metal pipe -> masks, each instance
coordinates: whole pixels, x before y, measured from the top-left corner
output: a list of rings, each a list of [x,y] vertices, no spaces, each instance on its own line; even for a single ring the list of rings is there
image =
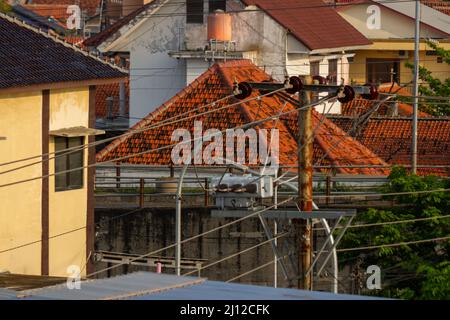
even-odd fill
[[[126,115],[126,99],[125,86],[125,82],[123,81],[122,80],[119,84],[119,114],[121,117],[125,117]]]
[[[336,294],[338,293],[338,263],[337,254],[336,250],[332,250],[333,260],[333,275],[334,273],[333,280],[333,290],[332,292]],[[326,232],[329,239],[330,245],[333,246],[335,241],[333,235],[331,231],[328,223],[325,218],[320,219],[320,220]]]
[[[176,275],[179,276],[181,275],[181,210],[182,188],[182,183],[188,167],[188,164],[185,164],[180,175],[180,176],[177,188],[176,199],[176,216],[175,227],[176,231],[175,240],[176,240],[175,255]]]
[[[414,81],[413,96],[414,94],[413,103],[413,112],[412,129],[411,164],[411,171],[414,175],[417,171],[417,137],[418,115],[418,103],[419,69],[419,52],[420,30],[420,1],[416,0],[415,13],[415,30],[414,53]]]
[[[329,259],[333,253],[333,251],[335,252],[337,246],[348,228],[353,220],[355,216],[350,216],[348,220],[343,229],[331,247],[330,251],[327,255],[322,265],[317,274],[317,276],[321,276],[320,275]]]

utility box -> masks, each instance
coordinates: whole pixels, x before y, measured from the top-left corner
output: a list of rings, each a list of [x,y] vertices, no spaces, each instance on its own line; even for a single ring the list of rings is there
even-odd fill
[[[269,176],[258,177],[250,174],[242,175],[236,175],[228,173],[221,177],[214,177],[211,181],[211,186],[214,190],[213,196],[215,200],[215,205],[220,209],[250,209],[254,207],[259,199],[270,198],[273,196],[273,177]]]

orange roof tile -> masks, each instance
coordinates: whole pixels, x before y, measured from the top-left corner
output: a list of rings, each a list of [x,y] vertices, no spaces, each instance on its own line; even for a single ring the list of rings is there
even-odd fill
[[[62,24],[64,25],[66,23],[67,19],[70,15],[67,11],[68,5],[66,4],[37,4],[31,3],[33,4],[27,4],[23,5],[26,9],[30,10],[39,15],[45,17],[52,17]]]
[[[409,165],[411,160],[411,130],[412,128],[411,119],[396,117],[372,117],[366,124],[355,138],[385,160],[390,164],[398,164]],[[450,117],[442,117],[440,118],[420,118],[418,122],[418,165],[443,165],[450,166]],[[354,122],[354,118],[341,116],[332,116],[328,118],[340,127],[348,132],[351,129]],[[418,168],[418,174],[434,174],[444,176],[450,176],[450,168]]]
[[[176,123],[145,131],[126,137],[118,138],[97,154],[97,161],[101,162],[157,148],[175,144],[171,140],[172,132],[178,128],[184,128],[192,130],[194,121],[202,121],[204,130],[211,128],[222,130],[239,126],[277,114],[285,102],[281,97],[276,95],[243,103],[236,106]],[[264,81],[271,77],[247,60],[238,60],[214,65],[187,87],[135,125],[131,130],[151,126],[182,113],[193,115],[218,108],[238,101],[233,97],[197,111],[192,110],[232,94],[233,80],[242,81]],[[321,115],[314,111],[313,126],[315,127],[322,121],[322,125],[318,127],[314,143],[314,157],[317,161],[327,152],[329,153],[319,164],[348,165],[359,165],[363,164],[378,165],[386,165],[386,163],[359,142],[346,135],[342,130],[327,119],[320,119]],[[261,128],[271,129],[275,126],[280,132],[280,165],[297,165],[296,121],[293,114],[289,117],[284,117],[278,122],[272,120],[255,126]],[[131,157],[122,161],[133,164],[171,165],[170,148]],[[337,172],[344,173],[373,174],[384,174],[388,172],[383,169],[359,169],[337,168]],[[287,111],[295,109],[294,105],[287,103],[283,110]],[[253,92],[252,97],[258,96],[258,92]]]
[[[95,101],[95,108],[96,118],[105,118],[107,115],[107,97],[113,97],[114,99],[113,108],[112,112],[114,116],[119,114],[119,90],[120,86],[119,83],[114,83],[110,84],[101,85],[97,86]],[[129,80],[125,81],[126,97],[126,114],[129,114]]]
[[[54,6],[63,5],[71,5],[78,4],[81,10],[87,12],[89,16],[92,16],[96,14],[97,10],[100,10],[101,0],[81,0],[77,1],[73,0],[32,0],[32,2],[29,2],[35,5],[50,5]]]
[[[360,98],[356,98],[350,102],[341,105],[341,111],[342,115],[355,116],[360,115],[366,112],[375,107],[378,101],[372,101]],[[409,91],[395,83],[383,83],[378,88],[379,93],[394,93],[399,95],[409,97],[413,95]],[[398,102],[397,106],[398,116],[412,116],[413,113],[413,109],[412,105],[406,103]],[[378,107],[377,115],[389,115],[388,112],[391,102],[387,102]],[[431,115],[425,112],[419,110],[418,117],[431,117]]]

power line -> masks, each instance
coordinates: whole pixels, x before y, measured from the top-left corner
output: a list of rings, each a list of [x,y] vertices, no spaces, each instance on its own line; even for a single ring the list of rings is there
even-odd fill
[[[347,227],[349,228],[355,228],[368,227],[381,226],[388,225],[401,224],[408,223],[438,219],[442,219],[449,218],[450,216],[450,215],[441,215],[443,216],[428,217],[422,218],[408,219],[404,220],[392,221],[377,223],[371,223],[363,224],[351,225]],[[314,230],[327,230],[324,228],[314,228]],[[344,227],[341,226],[337,226],[336,229],[340,229]]]
[[[443,237],[428,239],[405,242],[402,242],[390,244],[378,245],[361,247],[337,249],[337,252],[344,252],[353,251],[368,250],[380,248],[401,246],[412,244],[418,244],[422,243],[439,241],[446,240],[450,239],[450,236],[446,236],[448,237]]]
[[[103,161],[99,163],[90,164],[85,166],[75,168],[41,176],[26,179],[1,185],[0,184],[0,188],[22,183],[36,180],[50,177],[59,174],[77,171],[83,169],[97,166],[102,164],[120,161],[141,155],[153,152],[158,151],[169,149],[178,143],[174,143],[157,148],[151,149],[136,153],[133,153],[129,155]],[[309,105],[303,106],[299,108],[296,108],[279,115],[275,115],[251,122],[238,126],[232,128],[228,128],[219,132],[222,134],[231,129],[236,129],[249,127],[257,125],[275,119],[280,116],[289,114],[305,108],[308,108],[315,105],[325,102],[324,100],[320,100],[316,102]],[[219,110],[227,108],[242,103],[241,101],[231,105],[226,106],[215,110],[211,110],[204,113],[203,114],[208,114],[213,113]],[[267,95],[275,93],[279,91],[284,90],[284,87],[266,94]],[[193,142],[199,140],[198,138],[184,141],[182,143]],[[202,114],[198,114],[188,118],[193,118],[197,117]],[[260,98],[260,96],[253,98],[246,101],[253,100]],[[141,131],[145,131],[150,129],[141,129]],[[133,133],[126,133],[123,135],[129,135]],[[331,100],[328,97],[327,100]],[[42,161],[37,162],[41,163]]]
[[[272,238],[259,243],[253,246],[247,248],[240,251],[227,256],[223,258],[213,262],[194,270],[188,272],[182,275],[182,276],[186,276],[194,273],[198,271],[203,270],[212,266],[220,263],[242,254],[250,251],[267,244],[274,241],[274,240],[279,239],[288,235],[290,233],[287,232],[277,235]]]
[[[248,215],[209,230],[198,234],[186,239],[180,241],[180,245],[190,241],[222,229],[240,222],[250,218],[256,217],[257,215],[262,214],[267,211],[275,207],[275,205],[270,206],[261,210],[249,213]],[[88,278],[95,275],[118,267],[146,257],[175,247],[177,246],[177,242],[167,246],[150,252],[131,259],[127,262],[122,262],[110,267],[105,268],[94,272],[86,276]],[[278,203],[277,205],[281,205],[290,201],[296,197],[291,197]]]
[[[42,239],[38,240],[37,240],[20,245],[6,249],[0,251],[0,254],[7,252],[13,251],[18,249],[38,243],[42,242]],[[77,228],[61,233],[51,236],[47,239],[52,239],[60,237],[80,230],[86,229],[88,226],[84,226]],[[136,212],[141,210],[141,208],[138,208],[125,213],[115,217],[108,219],[106,222],[107,222],[118,219]],[[100,223],[104,223],[105,221],[101,221],[93,225],[93,227],[100,225]]]

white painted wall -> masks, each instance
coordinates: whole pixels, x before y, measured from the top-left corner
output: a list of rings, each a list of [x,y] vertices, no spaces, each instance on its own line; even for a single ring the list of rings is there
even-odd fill
[[[197,78],[203,73],[209,69],[209,67],[214,63],[210,61],[205,61],[205,59],[186,59],[186,82],[187,86],[189,84]]]
[[[124,33],[120,39],[111,45],[110,51],[130,51],[130,125],[133,125],[172,97],[186,86],[186,62],[181,59],[171,58],[167,52],[178,50],[180,43],[180,32],[185,26],[185,5],[175,0],[171,0],[151,16],[147,16],[138,22],[132,32]]]

